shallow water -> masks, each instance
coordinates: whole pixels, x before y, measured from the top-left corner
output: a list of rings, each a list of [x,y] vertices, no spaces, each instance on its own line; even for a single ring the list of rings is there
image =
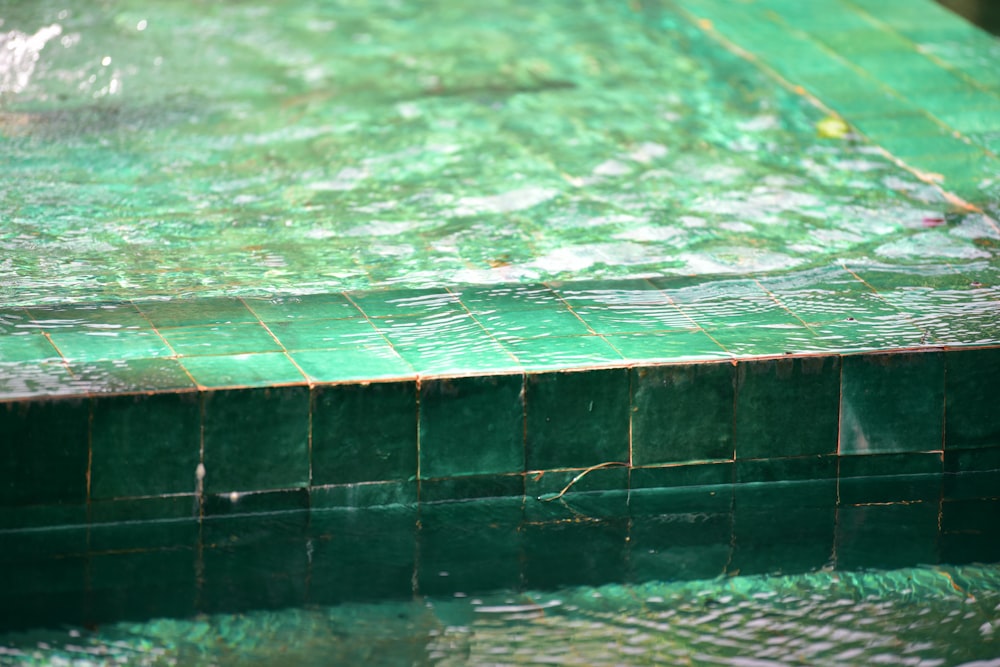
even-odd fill
[[[600,0],[561,6],[511,0],[485,8],[438,3],[212,3],[178,2],[155,7],[133,0],[104,5],[42,1],[30,3],[0,2],[7,42],[20,44],[19,59],[0,59],[0,137],[5,157],[0,223],[0,278],[8,305],[197,294],[299,292],[356,289],[395,283],[411,286],[687,273],[759,273],[824,266],[844,259],[901,263],[992,259],[1000,232],[984,215],[953,211],[938,191],[918,181],[854,134],[825,139],[817,129],[825,114],[716,43],[667,2],[625,4]]]

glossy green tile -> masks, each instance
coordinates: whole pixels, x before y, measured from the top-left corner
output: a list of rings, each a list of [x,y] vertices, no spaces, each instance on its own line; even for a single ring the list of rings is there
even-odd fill
[[[579,308],[606,306],[620,306],[665,305],[670,303],[669,298],[655,285],[648,279],[623,279],[597,280],[582,280],[552,283],[553,287],[558,295],[575,310]]]
[[[939,352],[851,355],[843,358],[840,434],[840,454],[935,451],[943,448],[944,384],[944,355]]]
[[[997,408],[996,397],[1000,388],[1000,348],[950,350],[945,353],[945,399],[946,403],[945,434],[945,450],[965,448],[1000,447],[1000,412]]]
[[[603,339],[597,336],[573,336],[569,337],[513,340],[504,341],[505,348],[513,354],[524,369],[537,371],[551,369],[620,363],[622,359],[621,355]]]
[[[183,534],[193,532],[193,538],[197,538],[197,521],[200,507],[197,496],[192,493],[186,494],[123,499],[92,500],[88,507],[88,519],[90,524],[114,524],[126,522],[142,522],[149,526],[164,525],[159,522],[189,520],[181,524],[178,531]],[[128,545],[108,544],[106,538],[100,539],[96,536],[92,536],[91,549],[136,548],[153,548],[159,546],[175,546],[170,544],[161,545],[144,540],[140,543]],[[190,546],[194,546],[193,539]]]
[[[519,374],[432,379],[422,381],[420,385],[419,410],[419,471],[422,479],[463,475],[523,472],[524,468],[524,376]]]
[[[732,462],[714,462],[708,463],[675,465],[648,467],[636,467],[631,470],[630,485],[631,490],[697,486],[710,486],[732,484],[734,480],[734,466]]]
[[[419,499],[421,503],[429,503],[492,498],[519,497],[524,495],[525,482],[523,474],[496,474],[494,475],[469,475],[432,479],[420,479],[419,484]]]
[[[525,477],[525,496],[545,500],[562,493],[565,489],[565,494],[583,493],[597,491],[626,491],[629,487],[629,470],[625,465],[594,469],[578,469],[529,473]]]
[[[313,388],[312,427],[312,483],[322,485],[391,480],[402,481],[417,477],[417,404],[416,381],[322,386]]]
[[[930,339],[930,334],[920,328],[918,324],[898,315],[862,320],[832,322],[810,325],[814,336],[813,341],[814,349],[832,351],[857,351],[917,347],[926,344]]]
[[[858,477],[867,477],[901,475],[940,474],[942,470],[942,454],[938,452],[927,452],[921,453],[912,452],[908,453],[876,454],[839,457],[839,475],[842,479]]]
[[[164,357],[172,355],[172,351],[163,340],[154,330],[148,328],[144,330],[87,330],[63,330],[53,331],[50,335],[53,344],[66,359],[73,361],[90,361]]]
[[[947,474],[943,476],[942,499],[997,498],[996,488],[1000,488],[1000,471],[994,470],[986,471],[971,471],[960,474]],[[971,450],[961,450],[953,453],[961,455]],[[946,451],[946,462],[948,454]]]
[[[82,504],[86,501],[88,461],[89,400],[77,398],[72,399],[19,401],[0,403],[0,438],[2,454],[0,470],[0,506],[47,505],[61,503]]]
[[[247,323],[258,322],[257,318],[244,304],[240,299],[224,297],[209,297],[205,298],[181,299],[162,301],[139,302],[134,305],[157,328]]]
[[[625,367],[573,372],[531,373],[527,375],[525,401],[526,419],[526,453],[528,470],[543,470],[559,468],[580,468],[607,462],[627,462],[629,458],[629,371]]]
[[[343,293],[329,293],[288,296],[269,298],[245,298],[244,303],[260,320],[268,324],[302,320],[357,318],[362,314]]]
[[[946,449],[944,453],[944,472],[955,473],[1000,470],[1000,446],[995,447],[976,449]]]
[[[301,487],[309,483],[309,389],[303,386],[213,391],[204,393],[203,431],[205,479],[204,488],[206,493],[220,493]]]
[[[680,312],[672,303],[661,304],[617,304],[575,307],[575,312],[594,331],[599,334],[621,334],[660,331],[673,331],[688,330],[694,327],[694,323]]]
[[[521,586],[540,589],[587,585],[595,586],[621,582],[627,574],[625,567],[628,541],[628,521],[624,517],[602,521],[572,521],[560,520],[527,524],[519,531],[523,543],[524,563]]]
[[[682,313],[706,330],[714,330],[734,326],[768,326],[801,325],[800,321],[777,302],[755,280],[720,280],[676,289],[670,288],[667,282],[657,282],[672,299]]]
[[[478,314],[476,318],[486,331],[501,341],[542,337],[590,335],[592,331],[567,307],[555,308],[514,311],[507,310]]]
[[[196,470],[199,460],[201,415],[199,394],[195,392],[160,393],[94,397],[92,407],[91,430],[91,498],[97,499],[195,492]]]
[[[451,288],[452,292],[459,294],[461,303],[473,313],[482,313],[537,309],[564,308],[565,304],[559,299],[555,292],[545,285],[535,284],[504,284],[502,285],[470,286]]]
[[[738,484],[751,483],[833,479],[837,478],[837,458],[832,455],[815,456],[757,459],[741,459],[736,461],[735,470],[735,480]]]
[[[347,293],[350,298],[366,316],[373,318],[400,317],[466,312],[462,306],[457,295],[443,288],[419,289],[394,289]]]
[[[621,354],[624,359],[638,361],[668,360],[673,361],[687,361],[731,358],[729,354],[705,332],[697,330],[655,333],[609,335],[604,337],[607,342]]]
[[[196,389],[195,383],[176,359],[165,358],[161,359],[135,359],[72,363],[67,366],[74,378],[71,385],[76,391],[95,394],[190,390]]]
[[[648,581],[685,581],[699,579],[715,579],[724,573],[732,555],[732,517],[729,511],[707,513],[704,509],[696,513],[686,513],[681,510],[668,511],[657,516],[644,516],[641,521],[633,521],[629,531],[630,552],[628,557],[629,581],[637,583]]]
[[[60,355],[48,338],[39,331],[10,333],[0,331],[0,362],[29,362],[54,359],[59,359]]]
[[[840,358],[835,356],[795,357],[739,362],[737,368],[735,435],[737,459],[781,458],[791,456],[833,454],[837,449],[838,416],[840,385]]]
[[[414,481],[372,482],[319,486],[310,486],[310,509],[339,508],[364,508],[400,505],[412,505],[418,502],[418,482]]]
[[[866,568],[892,569],[939,562],[938,541],[938,503],[921,502],[906,504],[869,505],[857,507],[841,507],[838,512],[838,521],[836,550],[838,567],[846,569]]]
[[[160,333],[179,356],[233,355],[282,351],[281,347],[267,330],[258,323],[245,324],[198,326],[160,329]]]
[[[305,383],[306,379],[285,353],[265,353],[236,355],[187,357],[182,360],[182,365],[201,387],[222,387],[267,386],[282,384]]]
[[[384,345],[386,341],[368,320],[359,317],[331,320],[298,320],[278,323],[270,325],[270,330],[286,350],[312,350],[333,349],[343,347],[360,347],[370,345]]]
[[[375,321],[377,328],[389,341],[398,354],[419,373],[427,375],[459,374],[474,371],[479,372],[520,369],[519,364],[473,317],[464,311],[460,313],[447,312],[423,316],[394,317]]]
[[[288,354],[310,379],[316,382],[368,381],[389,378],[415,377],[416,373],[411,366],[398,355],[392,347],[387,344],[376,346],[292,352]]]
[[[711,330],[706,333],[732,355],[738,357],[749,357],[801,353],[815,350],[817,346],[815,335],[806,326],[790,324],[783,324],[772,326],[737,326]]]
[[[885,477],[847,477],[839,480],[838,489],[841,506],[886,503],[884,504],[921,502],[936,506],[942,495],[943,476],[939,474],[919,474],[917,475],[896,475]]]
[[[208,494],[204,496],[202,507],[203,516],[208,517],[247,515],[280,512],[307,511],[310,506],[310,497],[309,490],[305,488],[241,493]]]
[[[628,506],[633,517],[641,520],[645,517],[682,513],[686,515],[704,513],[731,515],[733,506],[733,486],[731,482],[721,485],[689,485],[670,487],[632,488],[629,493]],[[718,464],[696,464],[697,466],[710,465],[724,466],[731,472],[733,468],[732,462]],[[700,473],[696,473],[692,476],[697,478]]]
[[[83,502],[68,504],[52,504],[25,506],[14,506],[4,502],[0,507],[0,530],[12,530],[63,527],[85,526],[87,522],[87,507]]]
[[[727,361],[714,363],[698,363],[631,368],[631,414],[632,465],[645,465],[734,458],[733,430],[735,365]]]
[[[48,306],[33,306],[26,310],[31,314],[32,326],[48,331],[118,331],[150,328],[150,323],[133,305],[126,303],[100,303]]]
[[[996,562],[1000,555],[1000,537],[995,529],[997,518],[1000,514],[1000,499],[978,499],[966,500],[947,500],[942,503],[940,544],[942,562],[951,564]]]

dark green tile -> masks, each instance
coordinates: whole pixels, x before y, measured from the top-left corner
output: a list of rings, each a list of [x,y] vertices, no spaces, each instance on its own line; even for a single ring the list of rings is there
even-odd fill
[[[944,471],[950,473],[957,473],[1000,470],[1000,446],[982,449],[946,449],[944,453]]]
[[[996,398],[1000,393],[1000,347],[987,349],[951,350],[945,353],[945,392],[946,408],[945,431],[945,449],[1000,447],[1000,411],[997,407]]]
[[[151,497],[92,501],[89,506],[89,523],[94,524],[113,524],[127,522],[142,522],[152,526],[158,525],[154,522],[189,520],[180,530],[185,531],[195,527],[193,538],[197,539],[197,528],[194,522],[199,516],[199,505],[198,498],[194,493]],[[103,544],[92,539],[90,548],[152,548],[156,546],[174,546],[169,544],[162,545],[145,542],[128,546]],[[187,546],[194,546],[193,542]]]
[[[750,483],[833,479],[837,477],[837,458],[832,455],[758,459],[741,459],[736,462],[735,477],[737,484]]]
[[[732,555],[732,517],[730,512],[685,512],[681,510],[668,511],[656,516],[643,516],[640,521],[634,519],[629,530],[630,553],[628,560],[630,582],[637,583],[648,581],[687,581],[697,579],[715,579],[724,573]]]
[[[920,502],[904,504],[867,505],[856,507],[841,507],[838,512],[837,542],[836,547],[838,568],[848,570],[864,568],[895,569],[939,562],[938,547],[938,502]]]
[[[459,294],[461,302],[473,313],[501,312],[515,310],[546,309],[557,307],[565,308],[565,305],[552,290],[544,285],[534,284],[506,284],[502,285],[468,286],[451,290]]]
[[[353,318],[360,317],[360,311],[341,293],[287,296],[270,298],[244,298],[245,304],[260,320],[268,324],[304,320]]]
[[[281,351],[281,347],[264,327],[258,323],[243,324],[198,326],[161,329],[160,333],[179,356],[231,355]]]
[[[641,521],[647,516],[656,516],[675,513],[694,514],[708,513],[715,514],[731,514],[733,507],[733,486],[731,482],[722,485],[704,484],[642,488],[633,487],[630,491],[628,503],[630,512],[634,519]],[[692,467],[701,468],[708,465],[722,465],[732,473],[733,463],[721,463],[719,464],[696,464]],[[702,473],[696,471],[691,477],[696,478]],[[669,466],[669,468],[684,468],[688,466]],[[666,470],[667,467],[650,470]],[[633,469],[633,474],[640,469]]]
[[[71,363],[69,369],[75,378],[72,385],[77,391],[95,394],[162,391],[194,390],[197,386],[176,359],[129,359],[122,360]]]
[[[91,498],[98,499],[194,492],[200,447],[200,395],[194,392],[179,392],[97,397],[93,399],[91,430]]]
[[[840,379],[840,358],[835,356],[795,357],[739,362],[737,368],[736,419],[735,438],[737,459],[757,459],[829,454],[837,450]]]
[[[637,367],[631,370],[632,416],[632,465],[644,465],[733,458],[733,431],[735,366],[729,362]]]
[[[68,504],[21,506],[13,506],[6,503],[0,506],[0,530],[11,530],[79,526],[87,524],[87,506],[81,502],[76,504]]]
[[[73,399],[19,401],[0,404],[0,506],[82,504],[86,501],[88,461],[89,400],[84,398]]]
[[[349,297],[362,311],[366,316],[375,318],[411,316],[464,312],[457,295],[445,289],[434,288],[417,290],[397,289],[348,293]]]
[[[377,331],[368,320],[359,317],[331,320],[297,320],[269,325],[271,330],[286,350],[320,350],[347,347],[361,347],[371,345],[385,345],[386,341]]]
[[[20,332],[13,334],[0,332],[0,362],[22,362],[39,361],[49,359],[59,359],[60,355],[49,339],[40,332]]]
[[[716,462],[708,463],[646,467],[636,467],[631,470],[630,488],[634,490],[694,486],[710,486],[731,484],[734,480],[734,467],[732,462]]]
[[[887,354],[861,354],[843,357],[840,454],[860,454],[878,452],[915,452],[941,450],[943,443],[944,384],[944,356],[939,352]]]
[[[525,496],[547,500],[564,493],[564,495],[597,491],[626,491],[629,487],[629,470],[626,465],[592,469],[578,469],[529,473],[525,478]]]
[[[951,565],[967,563],[992,563],[1000,559],[1000,536],[995,528],[1000,522],[1000,499],[969,499],[967,500],[947,500],[942,503],[941,520],[941,547],[942,561]]]
[[[605,340],[627,360],[657,360],[686,361],[730,358],[729,354],[707,334],[699,330],[670,332],[616,335],[605,336]]]
[[[843,478],[839,480],[838,491],[842,506],[867,504],[924,502],[935,505],[942,495],[943,483],[943,475],[939,474],[924,475],[896,475],[885,477],[863,477]]]
[[[415,481],[367,482],[362,483],[319,486],[313,486],[309,488],[311,509],[338,508],[365,508],[415,504],[418,499],[418,485]]]
[[[416,374],[411,365],[404,361],[388,343],[383,345],[354,348],[341,348],[329,350],[297,351],[288,354],[308,377],[316,382],[368,381],[389,378],[415,377]]]
[[[839,475],[842,479],[858,477],[904,475],[937,474],[942,473],[942,454],[938,452],[931,452],[919,453],[903,453],[862,455],[841,456],[839,463]]]
[[[505,340],[557,336],[568,336],[587,335],[593,333],[575,314],[564,306],[545,309],[538,308],[529,310],[512,311],[506,310],[489,313],[477,314],[476,318],[485,329],[498,340]]]
[[[244,304],[240,299],[225,297],[211,297],[207,298],[183,299],[135,303],[139,311],[148,318],[153,325],[158,328],[247,323],[258,322],[257,318]]]
[[[203,498],[203,513],[205,517],[245,515],[279,512],[304,511],[308,510],[310,506],[310,499],[309,490],[305,488],[299,488],[243,493],[206,494]]]
[[[958,474],[945,474],[942,486],[942,498],[947,499],[998,498],[997,490],[1000,486],[1000,470],[986,470],[984,471],[969,471]],[[970,450],[961,450],[957,453],[964,454]]]
[[[313,390],[312,429],[312,483],[321,485],[390,480],[403,481],[417,477],[417,406],[416,381],[317,386]]]
[[[569,337],[511,340],[504,342],[505,347],[513,354],[525,370],[541,370],[598,365],[621,362],[622,356],[600,336],[573,336]]]
[[[419,483],[419,498],[421,503],[428,503],[491,498],[516,497],[523,496],[525,485],[523,474],[511,474],[507,475],[469,475],[457,477],[430,479],[421,479]]]
[[[57,331],[50,334],[52,342],[65,358],[72,361],[87,361],[164,357],[172,355],[171,350],[155,331],[150,328],[143,330],[96,331]]]
[[[309,483],[309,391],[307,387],[276,387],[268,388],[213,391],[204,393],[203,433],[205,477],[204,488],[207,493],[221,493],[302,487]]]
[[[268,386],[279,384],[305,383],[306,379],[285,353],[264,353],[260,354],[191,357],[183,358],[182,365],[200,386],[212,388],[217,387],[239,387]]]
[[[422,380],[420,387],[419,447],[420,475],[422,479],[477,474],[522,472],[524,468],[524,375],[502,375]]]
[[[629,458],[629,372],[625,367],[574,372],[532,373],[527,376],[525,406],[527,414],[526,439],[527,470],[543,470],[561,468],[580,468],[607,462],[627,462]]]
[[[626,555],[628,551],[628,520],[623,517],[600,521],[558,521],[526,524],[521,531],[524,555],[523,586],[544,590],[565,586],[599,586],[623,581],[626,576]]]

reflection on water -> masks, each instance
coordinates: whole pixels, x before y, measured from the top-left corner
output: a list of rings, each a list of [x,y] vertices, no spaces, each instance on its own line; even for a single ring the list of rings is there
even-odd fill
[[[5,532],[2,569],[19,574],[6,585],[0,637],[0,664],[47,664],[74,659],[79,664],[354,664],[364,660],[381,664],[853,664],[950,665],[995,658],[1000,619],[1000,544],[995,529],[1000,513],[996,472],[957,476],[902,477],[649,491],[620,494],[570,494],[552,503],[506,499],[362,510],[320,511],[208,519],[201,523],[115,524],[78,529]]]
[[[855,135],[819,136],[824,114],[712,41],[665,3],[630,4],[595,0],[570,7],[509,0],[483,8],[438,1],[420,4],[339,2],[286,4],[177,2],[161,6],[130,0],[110,6],[42,0],[5,9],[6,39],[24,45],[23,65],[0,61],[4,77],[15,77],[0,93],[0,125],[6,161],[0,217],[0,281],[14,288],[14,304],[161,295],[324,291],[400,283],[409,286],[664,274],[768,272],[822,265],[847,258],[910,263],[928,259],[957,262],[993,257],[998,227],[980,215],[952,211],[937,190],[912,178]]]

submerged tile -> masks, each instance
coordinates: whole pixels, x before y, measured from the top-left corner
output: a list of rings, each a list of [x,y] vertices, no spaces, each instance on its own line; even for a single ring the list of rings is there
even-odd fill
[[[997,397],[1000,393],[1000,348],[985,348],[987,349],[950,350],[945,353],[945,450],[965,448],[1000,447],[1000,410],[997,406]]]
[[[630,484],[630,490],[696,486],[711,486],[732,484],[734,480],[734,464],[730,461],[716,461],[718,462],[642,467],[635,467],[631,469]]]
[[[279,384],[305,383],[306,379],[288,356],[284,353],[274,353],[187,357],[182,360],[182,365],[191,375],[200,386],[212,388],[223,387],[242,387],[259,386],[264,387]]]
[[[421,479],[477,474],[516,473],[524,471],[524,375],[512,374],[423,380],[420,384],[419,440],[420,474]]]
[[[135,306],[156,328],[247,323],[259,322],[257,318],[244,304],[240,299],[225,297],[211,297],[207,298],[179,299],[160,301],[137,302]]]
[[[515,356],[525,370],[536,371],[550,369],[621,363],[622,356],[600,336],[579,336],[508,340],[504,342],[505,347]]]
[[[443,288],[421,289],[390,289],[348,293],[349,298],[356,304],[367,317],[374,318],[422,316],[449,313],[465,312],[457,295]]]
[[[621,465],[602,468],[540,471],[527,474],[525,478],[525,496],[545,500],[561,494],[582,493],[597,491],[626,491],[629,487],[629,467]]]
[[[940,474],[942,470],[942,452],[909,452],[907,453],[875,454],[847,456],[841,456],[839,462],[839,475],[841,479],[861,477],[871,477],[905,475]]]
[[[310,380],[324,383],[331,382],[366,381],[390,378],[416,377],[416,373],[411,365],[404,361],[394,349],[386,343],[381,345],[355,348],[341,348],[326,350],[298,351],[290,352],[289,355]]]
[[[415,505],[418,500],[418,484],[416,480],[408,481],[368,482],[320,486],[314,485],[309,487],[310,509],[341,508],[360,508],[381,507],[397,505]]]
[[[888,354],[861,354],[843,357],[843,366],[840,429],[840,454],[860,454],[872,452],[915,452],[939,450],[943,448],[944,406],[944,358],[941,352],[920,352]]]
[[[729,354],[714,340],[707,334],[700,330],[614,335],[604,336],[605,340],[621,354],[624,359],[638,361],[689,361],[731,358]]]
[[[506,310],[477,314],[476,318],[486,331],[500,341],[557,336],[574,336],[591,334],[592,332],[572,311],[563,306],[543,309],[539,308],[519,311]]]
[[[343,293],[334,293],[312,294],[266,298],[245,298],[244,303],[263,323],[270,324],[292,321],[307,320],[353,318],[359,317],[362,313]]]
[[[833,455],[793,457],[758,459],[740,459],[735,462],[735,481],[739,484],[751,483],[835,479],[838,473],[837,457]]]
[[[171,350],[160,336],[150,328],[143,330],[130,330],[56,331],[50,334],[52,343],[66,359],[73,361],[89,361],[165,357],[173,354]]]
[[[61,358],[59,352],[53,345],[48,337],[37,331],[10,333],[0,331],[0,363],[11,362],[30,362],[57,359]]]
[[[429,503],[470,500],[475,499],[520,497],[524,495],[525,485],[523,474],[490,474],[486,475],[466,475],[433,479],[420,479],[419,484],[419,498],[421,503]]]
[[[459,295],[462,304],[474,313],[481,313],[530,310],[537,309],[566,308],[564,304],[550,287],[539,284],[503,284],[497,285],[456,287],[449,290]]]
[[[160,333],[178,356],[232,355],[281,351],[282,347],[275,340],[268,330],[258,323],[227,324],[170,328],[161,329]]]
[[[317,320],[297,320],[272,324],[270,330],[286,350],[314,350],[333,349],[343,347],[360,347],[368,345],[385,345],[385,340],[367,319],[359,317],[350,318]]]
[[[68,369],[74,377],[72,385],[76,391],[96,394],[188,390],[196,389],[196,384],[176,359],[165,358],[163,359],[126,359],[110,361],[78,362],[69,364]]]

